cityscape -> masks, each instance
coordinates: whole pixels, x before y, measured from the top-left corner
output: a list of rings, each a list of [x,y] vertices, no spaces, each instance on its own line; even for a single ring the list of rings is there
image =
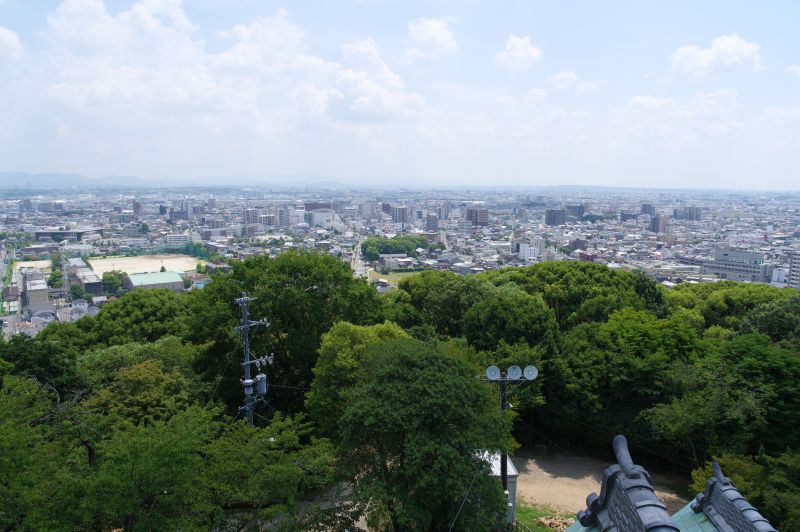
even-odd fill
[[[478,189],[382,190],[336,188],[292,190],[246,187],[186,189],[151,188],[45,191],[6,190],[0,203],[6,245],[3,268],[4,334],[35,334],[52,321],[71,321],[95,312],[109,299],[137,287],[161,287],[179,292],[201,288],[215,269],[228,267],[226,261],[262,255],[273,257],[290,250],[313,250],[339,258],[352,266],[355,275],[368,279],[381,292],[393,290],[404,275],[428,269],[447,270],[463,275],[549,261],[588,261],[614,269],[641,270],[667,288],[683,283],[708,283],[724,280],[767,284],[779,288],[800,288],[800,195],[789,193],[617,189],[558,187],[492,191]],[[393,249],[392,239],[404,236],[417,237],[415,247]],[[371,242],[387,245],[374,256],[364,251]],[[119,283],[103,283],[109,272],[120,273]]]
[[[800,31],[800,3],[727,1],[371,0],[0,0],[0,531],[477,532],[771,532],[800,530]]]

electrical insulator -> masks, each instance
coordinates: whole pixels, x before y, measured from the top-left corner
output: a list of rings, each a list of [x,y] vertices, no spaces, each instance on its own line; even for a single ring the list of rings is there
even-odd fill
[[[254,381],[251,379],[247,379],[242,381],[242,382],[244,389],[246,395],[251,395],[253,391],[253,385]]]
[[[256,386],[256,390],[258,395],[266,395],[267,391],[267,377],[264,373],[260,373],[255,376]]]

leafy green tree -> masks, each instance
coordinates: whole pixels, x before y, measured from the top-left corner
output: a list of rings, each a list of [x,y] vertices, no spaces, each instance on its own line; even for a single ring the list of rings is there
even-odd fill
[[[58,252],[52,252],[50,255],[51,264],[52,264],[53,271],[59,270],[62,266],[62,257],[60,253]]]
[[[32,338],[26,335],[17,335],[10,338],[9,341],[0,343],[0,358],[13,365],[13,372],[22,376],[35,378],[41,383],[45,383],[53,387],[62,393],[78,388],[82,385],[76,366],[76,353],[54,342]]]
[[[4,530],[12,530],[19,527],[33,499],[33,492],[41,475],[46,474],[46,463],[49,449],[44,445],[46,425],[37,422],[46,412],[50,404],[48,392],[28,379],[7,374],[0,382],[0,464],[0,527]]]
[[[83,289],[80,285],[71,285],[69,290],[70,296],[73,300],[81,299],[85,299],[86,295]]]
[[[47,283],[50,288],[61,288],[63,284],[63,275],[60,269],[54,269],[48,277]]]
[[[768,452],[777,453],[789,448],[800,448],[800,433],[797,429],[800,425],[800,388],[796,385],[800,380],[800,359],[795,352],[781,348],[771,343],[766,335],[758,334],[747,334],[735,338],[719,346],[715,356],[737,374],[750,389],[764,397],[766,424],[757,432],[749,450],[753,453],[762,443]]]
[[[560,354],[548,361],[549,374],[544,386],[549,408],[555,415],[544,416],[539,421],[554,434],[573,439],[580,435],[582,442],[598,448],[607,443],[609,437],[624,432],[631,435],[636,419],[640,412],[670,398],[678,380],[696,358],[704,357],[710,347],[699,338],[697,330],[683,319],[659,319],[649,312],[624,309],[613,314],[607,323],[587,323],[574,327],[564,338]],[[590,419],[593,427],[603,427],[607,434],[595,429],[587,434],[585,425]],[[570,419],[570,423],[562,422],[562,418]],[[580,423],[574,420],[587,420]]]
[[[638,309],[647,309],[649,304],[658,307],[658,299],[640,277],[638,281],[635,273],[625,271],[613,270],[603,265],[586,262],[547,262],[523,268],[510,268],[483,273],[477,277],[497,285],[512,283],[532,295],[539,292],[550,309],[555,311],[558,324],[563,331],[581,323],[593,321],[605,321],[614,311],[627,307]]]
[[[474,276],[460,276],[452,272],[428,270],[415,275],[404,278],[398,285],[399,289],[409,294],[410,298],[405,301],[415,308],[424,322],[433,325],[438,333],[454,337],[463,335],[464,331],[463,322],[464,316],[471,306],[485,297],[491,292],[491,286]]]
[[[406,235],[390,238],[375,236],[370,237],[364,240],[361,245],[361,252],[368,261],[374,261],[378,260],[380,254],[405,254],[409,256],[416,257],[418,248],[427,249],[431,247],[429,242],[424,236]]]
[[[146,223],[142,223],[140,226],[139,231],[142,233],[148,233],[150,232],[150,228],[149,227]]]
[[[210,343],[198,362],[198,368],[207,380],[215,381],[223,375],[218,391],[230,406],[240,402],[241,389],[236,372],[225,372],[228,361],[241,356],[241,346],[238,333],[234,329],[239,323],[239,309],[233,301],[244,291],[258,299],[250,304],[250,314],[253,319],[267,319],[269,327],[260,327],[253,332],[251,344],[255,356],[275,355],[274,365],[270,369],[270,379],[286,387],[309,388],[322,335],[337,321],[347,321],[356,324],[368,324],[381,321],[381,303],[375,290],[364,280],[354,278],[349,265],[331,256],[310,252],[287,252],[274,259],[260,256],[233,263],[231,272],[214,274],[213,281],[203,289],[190,292],[189,339],[195,343]],[[270,392],[272,405],[299,411],[303,403],[302,390],[275,387]]]
[[[339,433],[341,463],[353,483],[353,498],[365,504],[369,526],[403,530],[446,530],[456,518],[460,504],[465,501],[455,527],[460,530],[491,530],[504,516],[503,498],[500,483],[489,475],[489,468],[481,453],[497,452],[509,445],[508,420],[501,417],[491,389],[476,379],[471,366],[438,350],[435,345],[411,340],[396,340],[371,346],[364,356],[365,364],[359,372],[357,384],[347,395]]]
[[[243,528],[254,521],[278,523],[281,530],[317,529],[303,526],[299,519],[297,509],[300,504],[318,495],[319,490],[330,485],[334,477],[334,451],[329,441],[311,436],[311,425],[301,419],[275,415],[266,427],[250,427],[242,420],[231,424],[209,443],[203,450],[205,462],[201,472],[212,496],[213,506],[224,510],[217,519],[218,525],[236,525]],[[306,511],[310,510],[312,505],[306,505]]]
[[[758,332],[766,334],[774,341],[780,341],[795,336],[800,336],[800,295],[795,295],[789,298],[775,300],[771,302],[762,304],[752,310],[746,315],[742,327],[742,333]]]
[[[111,295],[118,295],[121,291],[123,286],[124,272],[117,270],[113,270],[102,273],[102,284],[105,293]]]
[[[765,413],[766,407],[764,394],[752,389],[750,385],[723,363],[716,360],[709,360],[698,365],[687,367],[680,382],[681,392],[669,402],[659,404],[641,414],[651,425],[653,433],[658,439],[682,448],[688,453],[696,466],[702,464],[708,456],[726,449],[745,452],[753,438],[766,424]]]
[[[193,390],[189,385],[189,381],[179,370],[165,371],[161,361],[150,359],[119,370],[112,381],[87,400],[86,405],[91,409],[108,415],[123,422],[136,424],[143,423],[152,423],[158,420],[165,420],[186,408],[192,401]]]
[[[495,348],[502,342],[513,344],[523,341],[531,345],[543,344],[554,348],[558,331],[554,312],[549,309],[539,294],[533,296],[512,285],[504,285],[494,289],[482,299],[474,304],[465,314],[463,322],[464,333],[470,344],[481,350],[490,350]]]
[[[788,298],[796,294],[796,291],[779,289],[765,284],[749,283],[739,283],[732,281],[723,281],[715,283],[683,284],[673,289],[673,293],[670,297],[672,307],[680,301],[682,305],[691,305],[701,310],[707,326],[719,325],[737,331],[741,328],[743,320],[749,312],[760,305],[774,301]]]
[[[131,343],[99,348],[80,354],[77,359],[77,369],[83,381],[93,390],[109,384],[114,378],[118,371],[148,360],[156,360],[161,362],[165,371],[178,370],[188,377],[192,375],[193,365],[198,355],[199,348],[190,344],[183,344],[179,338],[172,336],[165,336],[152,343]]]
[[[388,340],[409,338],[408,334],[395,324],[387,323],[369,326],[358,326],[345,322],[338,322],[322,338],[317,363],[313,370],[315,376],[305,402],[312,417],[324,434],[334,434],[343,410],[344,396],[349,388],[355,384],[356,374],[365,363],[363,358],[371,345]]]
[[[122,297],[105,305],[95,318],[94,329],[99,343],[110,345],[132,342],[151,342],[168,335],[184,337],[188,334],[187,326],[188,312],[186,297],[167,289],[140,289],[134,290]]]
[[[205,528],[208,524],[208,515],[211,510],[209,488],[202,480],[202,450],[211,439],[213,425],[210,412],[197,409],[191,409],[172,417],[169,421],[135,426],[117,432],[101,446],[97,471],[86,480],[85,497],[81,502],[82,513],[102,529],[120,528],[124,530],[171,530],[193,528]]]

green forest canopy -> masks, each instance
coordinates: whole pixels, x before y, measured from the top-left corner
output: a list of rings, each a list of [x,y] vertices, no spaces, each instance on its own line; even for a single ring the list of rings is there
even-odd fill
[[[348,527],[359,515],[386,529],[449,527],[476,467],[475,452],[533,444],[545,433],[548,442],[602,454],[615,433],[625,433],[638,459],[700,472],[712,458],[721,458],[726,472],[779,529],[799,528],[800,480],[800,293],[761,285],[727,282],[681,286],[668,292],[642,274],[581,262],[554,262],[469,276],[429,270],[402,280],[398,289],[380,297],[343,262],[321,254],[289,252],[276,258],[256,257],[234,263],[231,271],[215,274],[205,289],[181,295],[165,290],[136,290],[105,306],[97,316],[49,326],[35,338],[20,335],[0,344],[0,525],[4,529],[142,529],[211,528],[269,521],[284,529]],[[275,354],[268,407],[259,408],[256,426],[249,428],[237,415],[241,398],[237,307],[232,302],[244,290],[255,297],[250,314],[271,324],[252,333],[254,355]],[[515,412],[501,418],[490,388],[474,378],[488,365],[530,364],[541,369],[536,385],[520,388],[512,399]],[[501,517],[502,505],[497,483],[482,474],[459,517],[458,529],[486,530]],[[322,493],[331,499],[300,514],[299,506]],[[440,466],[420,468],[431,448],[439,449]],[[420,420],[433,418],[453,431],[429,430]],[[343,480],[354,486],[349,496],[336,492]]]

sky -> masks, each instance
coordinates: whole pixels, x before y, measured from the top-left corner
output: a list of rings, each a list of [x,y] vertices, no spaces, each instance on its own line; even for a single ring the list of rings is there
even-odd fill
[[[389,1],[376,0],[279,2],[263,0],[0,0],[0,171],[73,172],[91,176],[128,175],[175,184],[247,182],[269,184],[336,182],[366,185],[503,186],[578,185],[800,190],[800,2],[607,0]]]

